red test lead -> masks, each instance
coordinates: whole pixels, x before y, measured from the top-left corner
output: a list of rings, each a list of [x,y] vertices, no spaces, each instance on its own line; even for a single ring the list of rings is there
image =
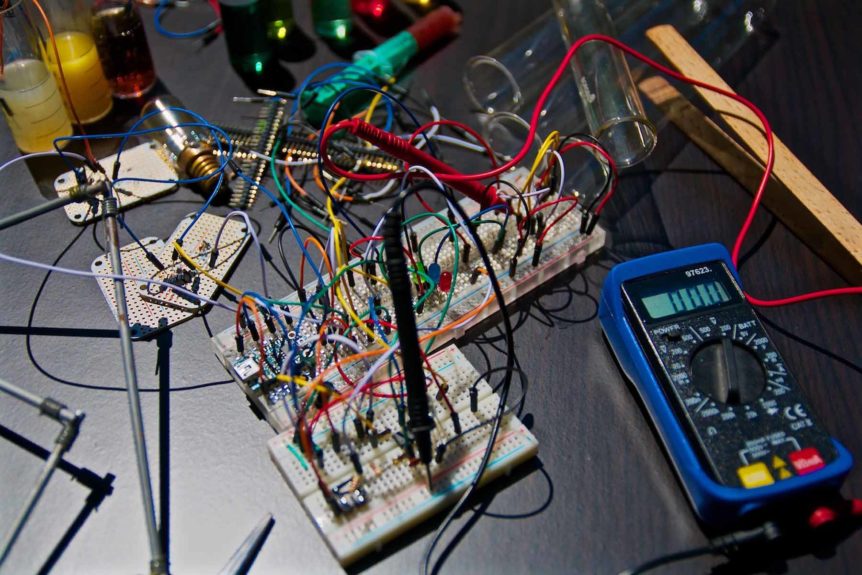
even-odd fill
[[[335,132],[344,129],[374,145],[383,151],[409,164],[420,165],[427,168],[435,174],[462,175],[456,169],[412,145],[407,141],[394,134],[387,132],[356,118],[337,123],[324,132],[321,147],[325,150],[329,139]],[[453,180],[449,185],[480,204],[483,209],[504,203],[499,197],[494,186],[487,186],[476,180]],[[355,173],[342,170],[331,159],[328,154],[324,153],[323,160],[327,170],[339,176],[354,179],[359,179]],[[367,179],[380,179],[380,177],[369,175]],[[384,174],[386,178],[392,177],[392,174]]]

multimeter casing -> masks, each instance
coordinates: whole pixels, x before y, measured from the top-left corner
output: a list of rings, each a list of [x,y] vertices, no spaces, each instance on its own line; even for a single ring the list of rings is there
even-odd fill
[[[742,283],[726,249],[721,244],[706,244],[657,254],[619,264],[612,268],[604,282],[599,308],[600,322],[612,350],[624,373],[637,390],[664,444],[689,499],[697,514],[706,524],[717,527],[731,525],[754,511],[783,500],[816,490],[837,490],[852,467],[852,455],[839,443],[831,438],[835,453],[829,463],[810,473],[797,475],[772,484],[751,488],[728,486],[719,482],[693,443],[691,427],[680,421],[679,409],[669,400],[663,374],[658,375],[636,332],[637,328],[627,314],[623,283],[709,262],[722,262],[738,286]]]

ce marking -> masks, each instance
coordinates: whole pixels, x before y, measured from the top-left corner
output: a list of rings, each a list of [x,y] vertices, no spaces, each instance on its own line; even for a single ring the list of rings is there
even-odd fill
[[[808,418],[808,415],[800,402],[794,405],[784,408],[783,414],[786,419],[790,421],[796,421],[800,419]]]

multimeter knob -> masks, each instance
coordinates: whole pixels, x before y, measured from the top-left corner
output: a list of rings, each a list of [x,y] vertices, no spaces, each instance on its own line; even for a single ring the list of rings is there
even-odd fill
[[[707,341],[694,352],[691,361],[692,378],[696,387],[716,401],[727,404],[736,405],[752,402],[760,396],[766,385],[766,374],[758,357],[747,347],[726,337]]]

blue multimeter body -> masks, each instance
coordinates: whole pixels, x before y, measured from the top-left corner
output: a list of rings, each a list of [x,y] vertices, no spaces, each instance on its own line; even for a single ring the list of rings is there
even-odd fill
[[[730,526],[752,512],[795,497],[839,488],[854,463],[848,451],[818,426],[789,371],[742,293],[739,276],[725,247],[719,244],[706,244],[657,254],[619,264],[611,269],[603,285],[599,309],[600,322],[617,361],[638,392],[660,436],[696,514],[707,524],[715,527]]]

